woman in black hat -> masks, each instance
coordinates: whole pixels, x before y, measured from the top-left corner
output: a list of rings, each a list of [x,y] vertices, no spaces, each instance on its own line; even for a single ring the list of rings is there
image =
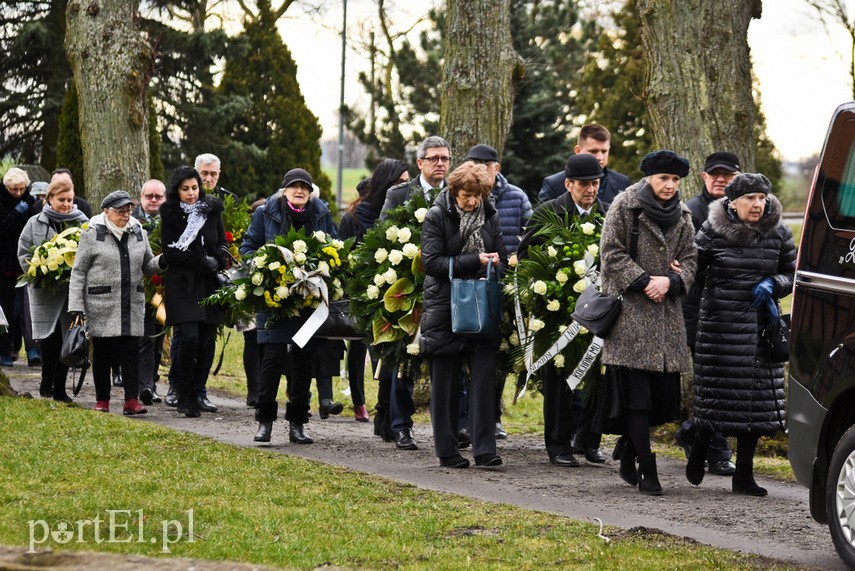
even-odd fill
[[[160,208],[161,222],[161,245],[169,268],[164,280],[165,288],[166,325],[171,325],[177,341],[173,357],[176,373],[178,400],[178,412],[190,417],[200,417],[200,391],[206,381],[213,361],[216,332],[223,319],[223,312],[214,306],[200,304],[201,300],[213,293],[219,285],[215,275],[226,266],[226,240],[222,215],[223,205],[222,201],[204,192],[200,175],[193,167],[180,166],[172,173],[167,188],[166,200]]]
[[[792,292],[796,253],[792,232],[781,220],[782,207],[777,198],[770,194],[772,184],[763,174],[745,173],[734,178],[725,189],[725,197],[711,204],[708,218],[696,236],[699,268],[708,268],[708,275],[702,297],[695,351],[695,389],[694,416],[698,430],[686,469],[686,476],[690,483],[699,486],[704,476],[704,463],[712,434],[717,430],[737,437],[736,471],[732,480],[732,492],[763,497],[768,491],[755,483],[753,476],[753,457],[759,437],[784,429],[785,401],[783,364],[772,359],[761,337],[762,328],[779,316],[778,300]]]
[[[640,166],[645,178],[628,188],[615,199],[607,213],[601,237],[602,290],[608,295],[623,295],[622,311],[603,348],[602,363],[608,366],[604,403],[609,403],[608,416],[620,424],[628,439],[621,456],[620,476],[645,494],[662,495],[662,489],[658,479],[655,454],[651,453],[649,427],[677,420],[680,408],[680,374],[689,368],[681,301],[693,281],[696,265],[696,253],[691,213],[681,201],[678,189],[679,183],[689,172],[688,161],[671,151],[662,150],[646,154]]]
[[[292,343],[292,338],[305,322],[305,318],[289,318],[268,322],[269,314],[262,312],[256,316],[258,344],[265,345],[259,377],[255,415],[259,425],[254,440],[258,442],[269,442],[278,411],[277,394],[282,373],[291,355],[290,399],[286,406],[285,418],[289,421],[289,440],[294,443],[309,444],[314,440],[304,433],[304,426],[308,419],[311,380],[319,341],[312,339],[302,348]],[[306,234],[320,230],[336,238],[337,231],[328,208],[321,200],[311,198],[313,178],[305,169],[296,168],[288,171],[283,180],[282,189],[268,199],[263,207],[255,211],[240,248],[240,254],[245,259],[252,257],[261,246],[274,241],[277,235],[287,235],[291,228],[305,230]]]

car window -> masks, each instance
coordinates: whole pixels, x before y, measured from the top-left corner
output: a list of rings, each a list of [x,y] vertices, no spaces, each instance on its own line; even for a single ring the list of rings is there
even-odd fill
[[[855,119],[846,119],[834,127],[838,130],[830,141],[824,153],[820,171],[822,188],[823,205],[831,227],[838,230],[855,230]]]

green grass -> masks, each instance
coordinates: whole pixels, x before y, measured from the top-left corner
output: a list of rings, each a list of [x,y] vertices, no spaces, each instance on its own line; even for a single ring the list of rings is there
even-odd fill
[[[427,491],[325,465],[256,449],[243,449],[152,424],[41,400],[0,398],[0,439],[3,443],[0,468],[0,545],[29,545],[29,521],[70,522],[73,530],[81,520],[102,519],[102,539],[106,539],[107,510],[130,510],[116,519],[129,524],[128,530],[119,529],[115,539],[128,541],[96,543],[92,525],[83,529],[82,541],[62,545],[49,540],[38,548],[103,551],[162,557],[172,556],[240,561],[306,570],[327,564],[346,568],[455,569],[485,568],[498,569],[578,568],[595,569],[748,569],[768,566],[749,556],[710,548],[657,532],[607,529],[611,544],[598,539],[596,526],[558,516]],[[162,520],[177,520],[183,524],[184,538],[170,545],[171,554],[162,553]],[[193,510],[194,542],[187,541],[188,510]],[[144,542],[137,542],[139,509]]]
[[[372,174],[366,169],[345,168],[342,172],[342,183],[343,205],[349,205],[357,196],[356,186],[361,179]],[[329,177],[332,182],[332,193],[335,194],[336,190],[336,182],[337,172],[335,167],[323,168],[323,172]]]

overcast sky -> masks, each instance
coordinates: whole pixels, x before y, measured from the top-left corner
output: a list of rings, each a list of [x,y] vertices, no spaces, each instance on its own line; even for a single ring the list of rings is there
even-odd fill
[[[835,28],[831,35],[815,21],[803,0],[765,0],[763,18],[751,22],[749,37],[755,73],[758,78],[770,136],[785,159],[795,160],[820,151],[830,117],[836,106],[851,99],[848,69],[848,40],[844,30]],[[341,4],[328,1],[322,24],[311,24],[306,17],[286,20],[282,26],[283,35],[298,65],[298,77],[304,97],[324,127],[324,138],[335,138],[337,134],[337,110],[339,101]],[[348,48],[345,100],[350,106],[365,98],[356,81],[358,71],[366,67],[365,58]],[[397,26],[409,25],[420,16],[417,5],[423,13],[431,2],[387,1],[387,6],[391,5]],[[358,24],[374,16],[374,0],[348,0],[348,35],[356,35]],[[848,0],[851,8],[855,7],[855,0]]]

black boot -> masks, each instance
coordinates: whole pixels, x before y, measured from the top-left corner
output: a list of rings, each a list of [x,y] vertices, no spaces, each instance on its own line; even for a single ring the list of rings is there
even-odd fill
[[[625,439],[621,448],[619,474],[625,482],[632,486],[638,486],[638,475],[636,467],[636,458],[634,446],[629,438],[621,437]]]
[[[177,411],[187,417],[196,418],[201,417],[198,405],[195,378],[196,356],[198,348],[198,342],[188,342],[182,338],[176,348],[176,391],[178,395]]]
[[[278,413],[278,403],[274,401],[275,402],[257,403],[256,408],[255,419],[259,424],[257,432],[254,438],[255,442],[270,442],[273,421],[275,421]]]
[[[254,442],[270,442],[272,429],[273,421],[264,421],[259,423],[258,429],[254,437]]]
[[[693,443],[689,449],[688,461],[686,467],[686,477],[689,482],[695,486],[700,485],[703,480],[705,473],[705,464],[712,433],[704,430],[698,430]]]
[[[289,424],[290,429],[289,432],[289,441],[293,443],[302,444],[310,444],[314,442],[312,438],[308,436],[304,433],[304,428],[303,424],[299,424],[291,421]]]
[[[643,454],[638,456],[639,467],[638,472],[639,480],[638,484],[640,493],[657,496],[662,495],[662,488],[658,480],[656,461],[656,455],[652,453],[650,454]]]
[[[759,436],[746,434],[737,436],[737,449],[736,470],[732,478],[732,491],[735,493],[748,495],[758,497],[762,497],[768,494],[767,490],[757,485],[753,477],[753,459],[757,443]]]

